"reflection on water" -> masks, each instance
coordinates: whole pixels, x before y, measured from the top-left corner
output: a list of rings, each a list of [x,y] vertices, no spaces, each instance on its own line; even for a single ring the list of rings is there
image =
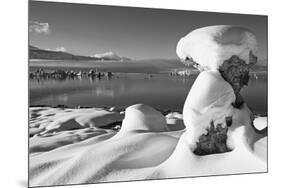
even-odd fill
[[[29,85],[30,89],[30,105],[48,105],[55,106],[59,104],[70,106],[83,106],[106,107],[115,106],[126,107],[133,104],[140,103],[147,104],[159,109],[168,110],[167,109],[181,111],[186,97],[197,75],[192,75],[188,77],[171,77],[165,74],[154,74],[150,75],[146,74],[122,74],[116,75],[111,78],[102,78],[102,79],[87,77],[78,77],[74,79],[57,80],[51,79],[30,79]],[[253,78],[250,80],[248,88],[243,90],[242,94],[247,102],[253,109],[257,113],[267,114],[267,76],[260,75],[258,80]]]

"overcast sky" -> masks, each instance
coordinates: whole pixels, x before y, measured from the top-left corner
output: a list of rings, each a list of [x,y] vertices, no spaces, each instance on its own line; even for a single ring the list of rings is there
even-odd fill
[[[119,55],[129,57],[135,59],[149,59],[153,58],[170,59],[176,59],[176,44],[180,38],[196,28],[205,26],[222,24],[243,26],[248,28],[254,32],[257,37],[259,45],[259,58],[263,59],[267,58],[267,17],[263,16],[244,15],[234,14],[224,14],[201,12],[180,11],[176,10],[150,9],[93,5],[47,2],[30,1],[30,15],[29,19],[30,23],[29,34],[30,40],[30,44],[44,49],[59,50],[81,55],[90,55],[112,51]]]

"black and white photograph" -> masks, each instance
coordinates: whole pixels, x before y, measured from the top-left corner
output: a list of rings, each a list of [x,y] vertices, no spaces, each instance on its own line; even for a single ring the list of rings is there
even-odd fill
[[[244,14],[168,9],[145,8],[91,4],[41,1],[28,1],[28,84],[28,183],[30,187],[71,185],[184,178],[241,174],[268,173],[268,15]]]

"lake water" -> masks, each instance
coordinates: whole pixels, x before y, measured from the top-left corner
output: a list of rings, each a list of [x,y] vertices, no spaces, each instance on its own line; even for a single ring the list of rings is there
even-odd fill
[[[172,77],[167,74],[118,74],[109,79],[104,78],[98,79],[91,79],[87,77],[78,79],[54,80],[41,80],[31,79],[29,80],[30,96],[30,105],[46,105],[55,106],[60,104],[73,107],[78,106],[107,107],[115,106],[126,107],[138,103],[142,103],[147,104],[159,109],[166,110],[182,111],[183,105],[186,97],[197,75],[192,75],[186,78],[180,77]],[[250,78],[249,86],[242,91],[244,98],[255,113],[262,114],[267,114],[267,75],[261,74],[258,79]]]

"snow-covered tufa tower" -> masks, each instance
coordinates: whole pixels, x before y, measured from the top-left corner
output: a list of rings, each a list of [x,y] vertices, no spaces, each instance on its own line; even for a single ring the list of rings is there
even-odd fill
[[[247,29],[242,27],[226,25],[219,25],[217,26],[210,26],[197,29],[189,33],[178,41],[176,52],[179,57],[182,61],[188,61],[196,65],[201,72],[195,81],[188,95],[184,105],[183,114],[184,121],[187,128],[189,141],[195,153],[202,154],[207,154],[224,152],[230,150],[234,147],[229,136],[231,132],[231,125],[236,124],[240,117],[236,117],[236,109],[242,108],[245,103],[239,92],[248,83],[249,77],[249,68],[257,62],[257,40],[253,33]],[[247,114],[244,118],[246,124],[251,124],[252,118],[252,114],[249,109]]]

